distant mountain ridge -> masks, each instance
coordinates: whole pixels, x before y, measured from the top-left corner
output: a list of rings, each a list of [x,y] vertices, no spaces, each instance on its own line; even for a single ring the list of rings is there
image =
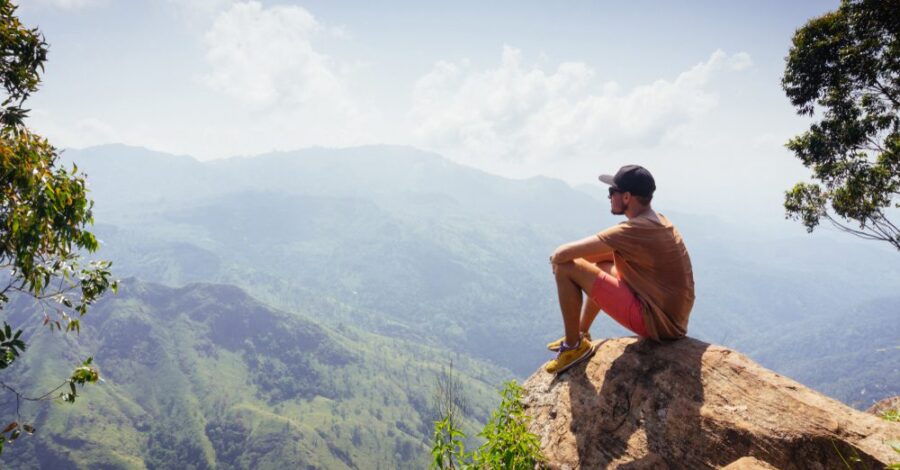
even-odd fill
[[[405,147],[375,146],[340,149],[311,149],[200,163],[188,157],[166,156],[139,148],[107,146],[64,153],[87,171],[97,209],[97,232],[105,243],[101,256],[112,258],[119,273],[176,286],[198,281],[237,284],[269,303],[295,312],[319,303],[334,306],[335,316],[322,320],[332,325],[342,322],[398,338],[413,338],[492,361],[524,376],[547,357],[541,345],[558,336],[562,327],[546,257],[560,243],[586,236],[621,220],[610,216],[605,200],[547,178],[509,180],[458,165],[437,155]],[[877,248],[827,240],[762,238],[712,217],[671,212],[662,197],[654,206],[670,217],[683,234],[692,257],[698,294],[688,334],[746,351],[774,370],[786,370],[799,362],[782,360],[827,338],[836,368],[820,367],[803,376],[807,384],[864,408],[885,393],[898,393],[900,354],[879,355],[882,376],[871,370],[872,362],[860,354],[871,343],[881,344],[900,335],[896,321],[880,325],[880,310],[859,310],[875,302],[897,310],[887,296],[900,282],[900,269]],[[879,321],[870,342],[843,324],[850,319],[842,312],[855,312],[859,322]],[[593,333],[600,336],[628,334],[612,322],[601,317]],[[123,161],[134,167],[120,171]]]
[[[364,198],[395,207],[415,210],[429,194],[434,207],[445,210],[458,206],[485,216],[533,217],[544,222],[555,223],[566,208],[591,207],[591,199],[584,194],[572,191],[564,182],[538,176],[525,180],[510,180],[457,164],[436,154],[407,147],[382,145],[336,149],[313,148],[291,152],[279,152],[250,157],[240,157],[200,162],[188,156],[176,156],[134,147],[115,144],[79,150],[66,150],[62,159],[68,163],[74,162],[87,171],[90,180],[103,180],[103,185],[91,185],[97,200],[119,207],[137,203],[160,203],[167,207],[231,193],[260,191],[321,196]],[[549,199],[533,197],[548,192],[556,197]],[[450,197],[434,199],[438,194]],[[101,213],[105,208],[98,204]]]

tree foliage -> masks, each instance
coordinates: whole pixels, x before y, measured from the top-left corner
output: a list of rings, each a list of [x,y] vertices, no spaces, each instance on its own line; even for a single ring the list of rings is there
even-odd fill
[[[45,139],[31,132],[24,123],[28,110],[23,107],[24,101],[37,90],[47,53],[47,44],[37,28],[26,28],[15,15],[17,7],[8,0],[0,0],[0,86],[6,91],[0,110],[0,271],[0,310],[5,307],[14,294],[32,297],[43,312],[43,324],[51,330],[80,331],[79,318],[86,314],[90,305],[109,289],[115,290],[117,286],[110,278],[110,263],[105,261],[82,262],[82,253],[96,251],[99,243],[87,228],[92,222],[92,201],[88,198],[84,176],[75,167],[68,169],[59,166],[57,150]],[[16,400],[42,400],[56,398],[71,402],[77,397],[76,386],[99,380],[89,357],[59,387],[39,397],[28,397],[0,380],[0,386],[16,395]],[[0,369],[6,369],[19,358],[27,346],[20,328],[14,328],[4,320],[0,334]],[[4,440],[15,440],[21,429],[34,431],[30,425],[20,425],[17,417],[0,436],[0,452]],[[54,392],[68,385],[68,390],[55,396]]]
[[[788,217],[801,221],[810,233],[824,218],[843,230],[863,238],[886,241],[900,250],[900,230],[890,219],[900,205],[895,202],[900,191],[900,0],[843,0],[839,9],[811,20],[795,33],[782,80],[783,89],[799,114],[820,117],[807,131],[790,140],[786,145],[812,172],[817,183],[799,183],[786,193],[785,206]]]

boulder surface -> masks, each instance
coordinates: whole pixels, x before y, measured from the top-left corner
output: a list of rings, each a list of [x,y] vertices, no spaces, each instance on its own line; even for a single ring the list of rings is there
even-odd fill
[[[900,459],[888,442],[900,438],[900,425],[851,408],[761,366],[733,350],[688,338],[664,344],[632,338],[604,339],[591,359],[557,376],[539,370],[524,383],[526,412],[532,418],[528,429],[540,438],[541,447],[552,469],[629,468],[673,469],[732,468],[824,469],[847,468],[843,460],[859,459],[859,468],[881,468]]]

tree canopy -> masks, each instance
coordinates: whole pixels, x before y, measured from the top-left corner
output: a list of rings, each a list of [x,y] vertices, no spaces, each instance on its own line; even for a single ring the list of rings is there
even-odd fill
[[[106,261],[83,262],[82,254],[97,251],[98,241],[87,228],[92,222],[92,201],[88,198],[84,176],[75,167],[68,169],[59,166],[57,150],[45,139],[29,131],[24,122],[28,112],[23,106],[25,100],[37,90],[49,46],[36,28],[26,28],[15,15],[17,7],[8,0],[0,0],[0,85],[5,92],[0,111],[0,270],[0,310],[7,306],[12,296],[23,295],[32,298],[36,309],[43,312],[43,324],[51,330],[80,331],[79,319],[105,291],[118,287],[110,278],[110,263]],[[58,398],[72,402],[78,394],[75,385],[96,381],[99,375],[88,357],[58,388],[39,396],[30,396],[18,391],[7,383],[9,375],[0,376],[0,387],[15,394],[17,400],[41,400]],[[7,369],[27,347],[22,328],[15,328],[4,320],[0,332],[0,369]],[[0,452],[4,441],[17,438],[21,431],[33,432],[33,427],[20,423],[18,415],[0,434]]]
[[[889,218],[897,216],[900,205],[895,202],[900,191],[900,0],[844,0],[837,10],[811,20],[795,32],[781,85],[799,114],[820,118],[807,131],[790,140],[786,145],[812,172],[816,183],[799,183],[786,193],[785,206],[788,217],[801,221],[811,233],[823,218],[845,231],[866,239],[886,241],[900,250],[900,229]]]

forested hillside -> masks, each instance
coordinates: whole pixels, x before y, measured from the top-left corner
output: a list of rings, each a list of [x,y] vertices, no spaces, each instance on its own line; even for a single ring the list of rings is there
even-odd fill
[[[197,284],[175,289],[126,278],[119,296],[105,298],[90,314],[72,351],[64,353],[65,344],[38,326],[27,332],[39,354],[28,355],[17,365],[15,385],[22,390],[50,388],[49,378],[63,376],[67,365],[50,360],[55,357],[83,358],[93,354],[104,381],[86,390],[78,405],[23,406],[21,414],[39,429],[34,436],[21,439],[5,449],[2,461],[11,468],[92,468],[127,467],[172,468],[177,461],[181,468],[423,468],[426,464],[426,443],[435,414],[431,401],[436,376],[452,360],[456,378],[465,389],[470,433],[497,403],[495,385],[509,376],[503,370],[414,341],[390,340],[349,327],[328,328],[303,318],[330,315],[331,310],[312,307],[301,316],[271,309],[233,286]],[[18,320],[39,326],[39,318],[24,318],[30,307],[24,300],[13,306]],[[6,416],[15,416],[14,396],[5,394],[1,405]]]

